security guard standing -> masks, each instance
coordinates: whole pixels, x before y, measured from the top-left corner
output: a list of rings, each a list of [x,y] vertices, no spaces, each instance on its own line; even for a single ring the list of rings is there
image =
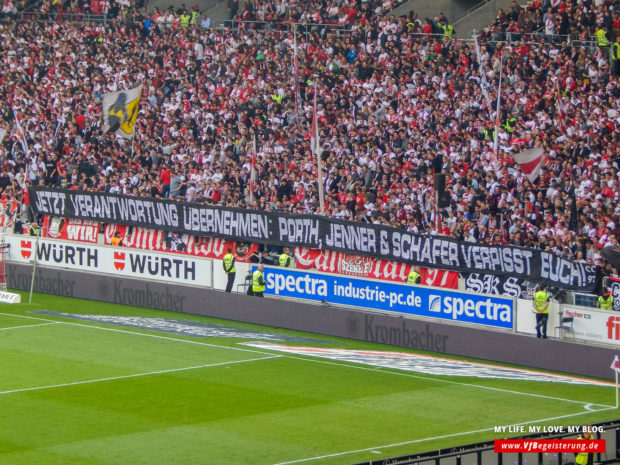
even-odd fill
[[[419,267],[412,267],[407,278],[407,284],[420,284],[421,282],[421,276],[419,272]]]
[[[290,255],[290,250],[288,247],[284,247],[282,254],[279,257],[278,262],[279,260],[279,266],[287,268],[292,267],[292,258]]]
[[[612,310],[613,308],[613,303],[614,299],[609,289],[605,289],[604,291],[603,289],[602,295],[598,297],[598,304],[600,309],[607,310]]]
[[[30,236],[38,236],[39,234],[39,229],[38,225],[36,221],[33,221],[30,226],[28,232]]]
[[[263,293],[265,289],[264,272],[263,274],[264,264],[259,264],[256,271],[255,270],[252,276],[252,287],[253,295],[259,297],[264,297]]]
[[[533,308],[536,315],[536,326],[537,338],[547,338],[547,330],[548,314],[551,295],[546,290],[546,284],[541,284],[538,291],[533,295]]]
[[[200,18],[200,13],[198,7],[198,5],[195,5],[192,10],[191,12],[190,25],[192,26],[196,26],[199,16]]]
[[[611,47],[612,69],[612,76],[620,76],[620,43],[617,37]]]
[[[596,40],[599,47],[609,47],[611,44],[608,38],[607,37],[607,30],[603,28],[599,28],[595,33]]]
[[[576,454],[575,455],[575,460],[576,464],[581,465],[593,465],[594,459],[594,453],[589,453],[581,452]],[[594,439],[591,432],[589,427],[586,426],[583,433],[579,436],[578,436],[577,440],[584,440],[588,441]]]
[[[516,118],[512,116],[511,116],[506,119],[506,121],[502,127],[509,133],[510,133],[514,132],[517,122]]]
[[[181,27],[186,28],[188,27],[191,19],[191,17],[187,10],[183,10],[183,11],[179,18],[180,20]]]
[[[232,248],[228,247],[226,253],[223,258],[223,267],[228,279],[227,280],[226,292],[230,293],[232,290],[236,274],[235,263],[236,256],[232,253]]]
[[[451,40],[453,33],[454,29],[452,25],[448,24],[443,25],[441,23],[440,26],[443,30],[443,40],[446,42]]]

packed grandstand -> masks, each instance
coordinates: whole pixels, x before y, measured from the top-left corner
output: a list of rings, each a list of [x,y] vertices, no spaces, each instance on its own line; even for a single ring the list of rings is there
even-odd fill
[[[454,30],[445,16],[421,19],[413,12],[400,18],[389,14],[393,1],[328,2],[266,1],[239,8],[235,0],[228,2],[232,19],[218,29],[195,8],[146,11],[127,2],[46,1],[27,6],[5,1],[3,7],[0,100],[5,133],[0,149],[2,199],[21,203],[20,223],[33,221],[26,188],[35,185],[173,199],[177,201],[295,213],[319,214],[318,173],[311,146],[311,128],[315,87],[325,195],[325,214],[331,217],[392,226],[421,234],[446,234],[464,241],[540,248],[579,262],[605,266],[600,249],[617,245],[620,216],[617,149],[620,123],[618,67],[619,6],[608,0],[552,0],[523,7],[515,3],[473,40]],[[132,141],[103,133],[102,95],[143,83],[142,100]],[[544,148],[544,166],[533,183],[512,157],[528,148]],[[450,205],[437,210],[433,191],[434,169],[446,173]],[[105,14],[106,22],[66,21],[70,14]]]

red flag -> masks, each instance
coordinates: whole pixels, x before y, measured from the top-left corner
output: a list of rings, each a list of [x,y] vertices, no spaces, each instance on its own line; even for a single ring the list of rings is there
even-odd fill
[[[252,203],[254,200],[255,182],[257,177],[256,172],[256,154],[257,150],[256,137],[254,134],[253,143],[253,149],[251,161],[251,169],[249,185],[250,189],[250,196]]]
[[[610,367],[613,370],[617,372],[620,372],[620,361],[618,355],[616,355]]]
[[[534,182],[538,178],[545,158],[543,148],[533,148],[521,152],[515,155],[514,156],[515,161],[519,164],[521,168],[526,175],[530,182]]]
[[[564,122],[568,112],[568,105],[563,98],[558,84],[556,88],[556,104],[557,108],[558,116],[560,120],[559,123],[562,130],[564,131],[565,127]]]

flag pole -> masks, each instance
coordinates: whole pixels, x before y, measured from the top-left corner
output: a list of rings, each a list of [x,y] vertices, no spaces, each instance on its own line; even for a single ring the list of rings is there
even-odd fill
[[[620,359],[618,355],[615,355],[614,359],[610,367],[614,371],[615,375],[615,407],[617,410],[620,406],[619,399],[619,392],[618,373],[620,370]]]
[[[500,118],[501,91],[502,87],[503,67],[503,53],[500,57],[500,72],[498,85],[497,92],[497,97],[496,116],[495,120],[494,141],[494,168],[498,169],[499,167],[497,162],[498,152],[498,130]]]
[[[320,208],[319,211],[321,216],[325,215],[324,195],[324,191],[322,171],[321,151],[320,147],[318,125],[318,119],[316,114],[317,100],[317,92],[318,94],[317,85],[318,77],[315,76],[314,83],[314,95],[312,133],[314,134],[313,147],[317,161],[317,176]]]
[[[251,160],[250,185],[250,201],[253,206],[254,200],[254,192],[255,184],[254,186],[256,176],[255,172],[255,168],[257,152],[256,133],[253,133],[253,154]]]
[[[616,408],[620,407],[620,405],[618,403],[618,370],[614,370],[614,373],[616,373]]]

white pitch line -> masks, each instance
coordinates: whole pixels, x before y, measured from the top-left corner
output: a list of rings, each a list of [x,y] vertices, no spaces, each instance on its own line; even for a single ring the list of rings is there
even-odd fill
[[[422,376],[412,374],[399,371],[388,371],[382,367],[374,367],[362,366],[355,364],[340,363],[306,356],[281,355],[282,358],[286,358],[300,360],[310,362],[351,368],[360,370],[383,373],[413,378],[433,381],[446,384],[452,384],[506,393],[540,398],[544,399],[561,401],[583,405],[594,405],[604,407],[611,407],[607,405],[561,398],[539,394],[522,392],[499,388]],[[265,355],[272,355],[273,351],[266,352],[255,350],[211,344],[203,342],[145,333],[115,328],[111,328],[43,318],[23,315],[3,313],[0,312],[0,315],[14,316],[37,320],[60,323],[66,325],[75,326],[106,331],[123,333],[154,338],[223,349],[235,350]]]
[[[47,323],[43,323],[37,324],[25,325],[6,327],[0,328],[0,331],[16,329],[23,328],[27,328],[43,326],[59,324],[61,324],[61,322],[51,322]]]
[[[253,362],[281,357],[275,354],[275,356],[225,362],[216,363],[197,366],[188,367],[165,370],[128,375],[104,378],[66,383],[19,389],[4,391],[0,391],[0,395],[40,390],[57,388],[69,386],[88,384],[109,381],[147,376],[186,371],[219,366]]]
[[[225,346],[190,340],[139,332],[114,328],[102,327],[100,326],[77,323],[69,321],[63,321],[46,318],[35,317],[23,315],[4,313],[0,312],[0,315],[12,316],[43,321],[59,323],[65,325],[81,327],[106,331],[130,334],[153,338],[204,346],[250,353],[266,355],[270,355],[274,352],[266,352],[257,350]],[[110,323],[103,323],[104,324],[112,324]]]
[[[455,381],[422,376],[404,372],[396,371],[386,371],[384,367],[373,368],[362,366],[344,364],[330,361],[312,358],[305,358],[287,355],[286,357],[300,360],[304,360],[312,362],[340,366],[347,366],[351,368],[376,372],[387,373],[407,377],[442,383],[459,385],[464,386],[495,391],[519,395],[541,398],[551,400],[555,400],[584,405],[591,405],[605,407],[611,407],[607,405],[561,398],[539,394],[516,391],[488,386],[474,384]],[[387,370],[398,370],[396,368]]]
[[[378,450],[407,445],[451,438],[487,432],[494,431],[494,427],[471,431],[456,433],[432,437],[379,446],[374,446],[369,448],[347,451],[295,460],[277,463],[272,465],[288,465],[319,460],[364,452],[374,452]],[[587,411],[578,413],[530,421],[516,424],[517,425],[526,425],[548,421],[552,421],[579,416],[586,414],[593,413],[592,411]],[[615,407],[609,407],[595,411],[600,412],[615,409]]]

